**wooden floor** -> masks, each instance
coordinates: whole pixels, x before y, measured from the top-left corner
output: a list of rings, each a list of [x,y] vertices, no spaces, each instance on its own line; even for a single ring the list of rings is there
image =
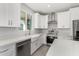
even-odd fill
[[[43,45],[38,49],[37,50],[32,56],[45,56],[48,51],[50,47],[49,45]]]

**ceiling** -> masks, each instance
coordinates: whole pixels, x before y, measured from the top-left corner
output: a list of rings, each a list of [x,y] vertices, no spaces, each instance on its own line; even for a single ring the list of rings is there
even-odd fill
[[[57,12],[67,10],[72,7],[74,7],[79,6],[79,3],[27,3],[25,4],[33,10],[39,12],[46,13]]]

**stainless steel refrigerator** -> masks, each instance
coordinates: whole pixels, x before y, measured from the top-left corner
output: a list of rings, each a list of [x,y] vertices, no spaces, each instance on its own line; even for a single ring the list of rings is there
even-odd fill
[[[73,20],[73,40],[79,41],[79,20]]]

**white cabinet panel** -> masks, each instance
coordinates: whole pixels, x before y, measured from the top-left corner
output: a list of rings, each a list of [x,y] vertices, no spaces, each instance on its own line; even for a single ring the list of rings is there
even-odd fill
[[[9,26],[14,27],[19,27],[20,25],[20,4],[12,3],[14,4],[10,3],[12,4],[8,4],[8,20],[12,21],[11,22],[11,25]]]
[[[20,25],[20,4],[18,3],[0,3],[0,27],[19,27]]]
[[[15,44],[9,44],[11,45],[0,46],[0,56],[15,56],[16,54],[16,48]]]
[[[38,49],[42,44],[40,37],[39,36],[37,43],[38,43],[37,45]]]
[[[45,20],[46,22],[45,17],[44,15],[41,15],[40,19],[41,18],[39,21],[40,22],[39,25],[40,23],[40,28],[45,28],[45,22],[46,24]]]
[[[70,19],[71,21],[70,16],[70,12],[68,11],[64,12],[57,13],[57,18],[58,24],[58,28],[70,28]]]
[[[48,15],[45,16],[45,21],[44,28],[48,28]]]
[[[8,50],[2,53],[0,53],[0,56],[15,56],[13,50],[12,49],[8,49]]]
[[[39,13],[35,13],[34,19],[35,17],[34,22],[34,28],[48,28],[48,15],[40,15]]]
[[[40,28],[48,28],[48,15],[41,15],[40,19],[41,17],[40,21],[39,19]]]
[[[58,28],[62,28],[63,24],[62,26],[63,23],[63,19],[62,21],[63,15],[62,13],[57,13],[57,16]]]
[[[36,42],[32,43],[31,44],[31,54],[33,54],[36,50]]]
[[[8,21],[7,16],[8,18],[7,9],[7,3],[3,4],[4,3],[0,3],[0,26],[4,27],[2,26],[8,26],[8,22],[7,19]]]
[[[72,8],[70,9],[71,17],[72,20],[78,20],[79,18],[79,7],[75,7],[77,8]]]
[[[40,37],[41,36],[34,38],[31,39],[33,40],[34,39],[36,41],[32,41],[31,44],[31,54],[32,54],[42,45]]]
[[[38,16],[41,16],[37,13],[35,13],[34,16],[34,28],[39,28],[39,21],[38,21],[40,17]]]

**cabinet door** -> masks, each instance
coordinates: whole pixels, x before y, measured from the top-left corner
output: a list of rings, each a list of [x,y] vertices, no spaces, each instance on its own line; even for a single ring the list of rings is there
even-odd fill
[[[70,28],[70,16],[68,15],[70,15],[68,11],[64,12],[58,13],[57,17],[58,23],[58,28]]]
[[[0,56],[15,56],[16,54],[16,49],[15,44],[9,44],[11,45],[0,46]]]
[[[58,25],[57,23],[58,28],[62,28],[63,24],[62,26],[63,22],[63,14],[61,13],[57,13],[57,19]]]
[[[40,28],[48,28],[48,16],[46,15],[41,15],[40,18],[39,22],[40,26]]]
[[[64,28],[70,28],[70,13],[71,12],[68,11],[64,12],[64,17],[63,22]]]
[[[40,23],[41,27],[41,28],[45,28],[45,16],[42,15],[41,20],[41,25]]]
[[[31,54],[32,54],[42,45],[40,37],[41,36],[34,38],[31,40],[35,40],[31,42]]]
[[[16,3],[0,3],[0,27],[19,27],[20,25],[20,4]]]
[[[39,22],[38,20],[39,24],[39,28],[43,28],[44,23],[44,19],[42,18],[44,18],[41,14],[39,17]]]
[[[17,43],[17,56],[30,56],[31,54],[30,55],[31,51],[30,52],[31,48],[31,39],[30,39]]]
[[[31,43],[31,54],[32,54],[36,51],[37,47],[36,46],[36,42],[32,42],[34,43]]]
[[[20,25],[20,4],[18,3],[9,3],[8,6],[8,19],[10,22],[10,26],[13,27],[19,27]]]
[[[39,14],[37,13],[35,13],[34,16],[34,28],[39,28],[39,20],[38,22],[39,18]]]
[[[48,28],[48,15],[45,16],[45,21],[44,28]]]
[[[72,20],[78,20],[79,18],[79,7],[74,8],[70,9],[71,17]]]
[[[41,39],[39,35],[38,39],[37,44],[38,42],[38,49],[42,44]]]
[[[8,26],[8,22],[7,19],[8,21],[7,16],[8,16],[7,13],[7,3],[3,4],[5,3],[0,3],[0,27]]]

